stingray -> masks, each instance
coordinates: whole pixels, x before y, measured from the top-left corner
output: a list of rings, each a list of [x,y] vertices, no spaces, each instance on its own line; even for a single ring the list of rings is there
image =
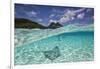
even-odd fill
[[[60,55],[60,50],[58,46],[55,47],[51,50],[47,51],[43,51],[45,57],[52,61],[59,57]]]

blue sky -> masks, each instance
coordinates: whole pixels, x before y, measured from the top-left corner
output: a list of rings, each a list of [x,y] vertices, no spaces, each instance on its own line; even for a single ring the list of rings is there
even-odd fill
[[[44,25],[48,25],[52,22],[58,22],[63,25],[71,24],[75,24],[76,23],[84,25],[91,24],[94,22],[94,9],[92,8],[78,7],[74,7],[64,6],[60,7],[62,6],[55,6],[41,5],[26,4],[15,4],[15,18],[24,18],[29,19],[33,21],[38,22]]]

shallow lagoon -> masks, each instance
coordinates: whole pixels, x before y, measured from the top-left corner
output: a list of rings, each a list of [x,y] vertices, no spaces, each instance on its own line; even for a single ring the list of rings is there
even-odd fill
[[[94,57],[94,32],[92,31],[83,31],[85,32],[79,31],[81,32],[75,32],[63,33],[49,37],[39,40],[31,42],[31,43],[24,44],[20,46],[16,47],[18,46],[15,46],[15,58],[14,56],[15,65],[19,65],[34,64],[42,64],[55,63],[70,62],[86,61],[93,61]],[[44,56],[44,55],[43,51],[47,51],[51,50],[55,47],[57,46],[59,48],[60,52],[60,56],[53,60],[53,61]],[[32,33],[34,33],[33,31]]]

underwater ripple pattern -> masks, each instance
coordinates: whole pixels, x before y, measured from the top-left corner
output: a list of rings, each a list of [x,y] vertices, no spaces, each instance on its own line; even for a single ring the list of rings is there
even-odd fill
[[[50,37],[46,38],[36,41],[32,42],[28,44],[23,45],[19,47],[16,47],[15,45],[15,53],[14,51],[15,55],[14,60],[15,65],[20,65],[35,64],[42,64],[55,63],[70,62],[86,61],[93,61],[94,57],[94,52],[93,54],[94,50],[93,46],[94,44],[94,33],[92,32],[73,32],[75,33],[71,32],[73,33],[64,33]],[[61,55],[59,57],[52,61],[45,57],[43,53],[43,51],[47,51],[51,50],[55,47],[57,46],[58,48],[59,46],[60,52]]]

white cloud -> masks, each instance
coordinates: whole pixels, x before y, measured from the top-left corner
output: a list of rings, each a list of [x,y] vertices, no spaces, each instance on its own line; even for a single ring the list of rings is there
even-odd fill
[[[34,15],[38,14],[36,12],[32,11],[31,10],[30,14]]]
[[[84,11],[86,9],[84,8],[81,9],[73,11],[74,13],[78,13]]]
[[[33,11],[29,11],[31,12],[27,12],[26,15],[30,17],[36,17],[37,16],[37,12]]]
[[[62,23],[64,23],[74,19],[75,13],[72,11],[68,10],[63,16],[64,17],[60,18],[59,22]]]
[[[50,18],[49,23],[53,22],[56,23],[58,21],[56,20],[51,19]]]
[[[78,13],[79,13],[85,10],[83,7],[82,9],[76,10],[67,10],[60,19],[59,21],[60,23],[64,23],[75,19],[75,15]],[[82,13],[82,15],[83,15],[83,14]]]
[[[74,20],[75,18],[76,17],[72,17],[71,20]]]
[[[85,14],[83,13],[81,13],[76,16],[78,17],[76,18],[83,19]]]
[[[92,9],[87,9],[86,12],[90,12],[91,10]]]
[[[48,17],[51,18],[55,16],[55,14],[52,14]]]
[[[42,19],[38,19],[39,22],[44,21]]]

